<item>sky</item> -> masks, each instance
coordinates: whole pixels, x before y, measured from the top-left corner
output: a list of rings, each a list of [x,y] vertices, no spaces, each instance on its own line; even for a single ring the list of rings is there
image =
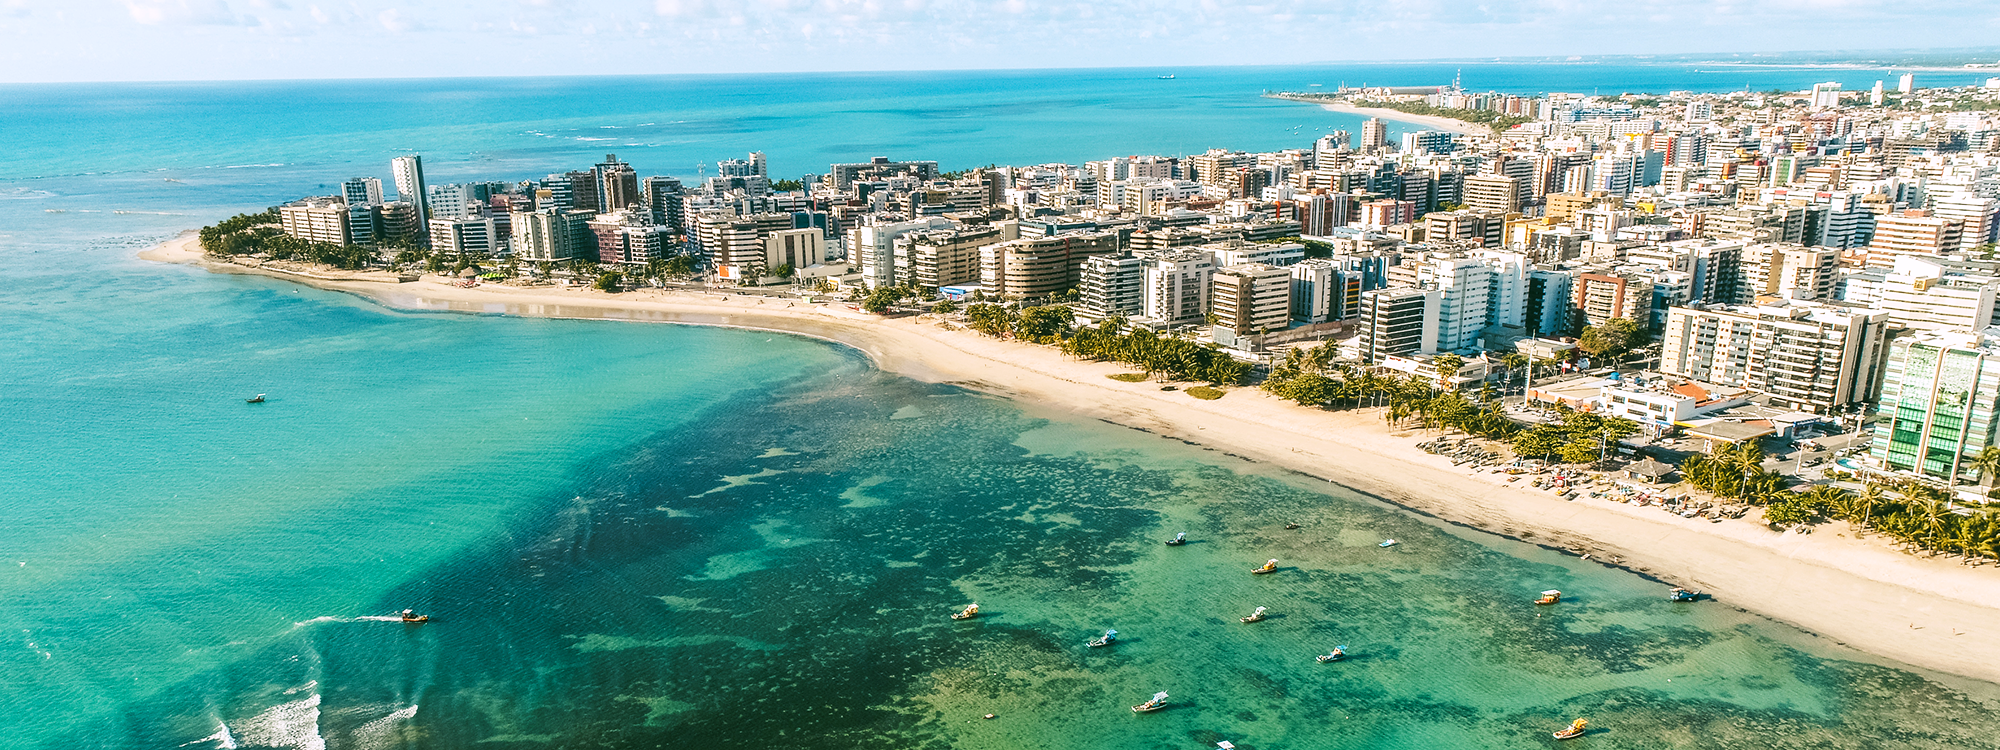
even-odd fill
[[[0,0],[0,82],[650,74],[804,71],[1193,66],[1509,56],[1673,53],[1987,46],[2000,36],[2000,2],[1955,0],[1903,4],[1878,0],[1676,0],[1669,2],[1535,0],[770,0]]]

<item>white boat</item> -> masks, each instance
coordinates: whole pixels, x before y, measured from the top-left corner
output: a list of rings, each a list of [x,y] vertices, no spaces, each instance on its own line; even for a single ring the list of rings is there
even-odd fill
[[[1338,661],[1344,659],[1346,655],[1344,644],[1336,647],[1327,654],[1316,656],[1316,661],[1323,664]]]
[[[1132,711],[1136,713],[1150,712],[1159,710],[1165,707],[1165,702],[1168,696],[1168,692],[1162,691],[1157,693],[1149,700],[1143,703],[1132,706]]]
[[[1116,641],[1116,630],[1107,630],[1100,638],[1086,642],[1086,646],[1094,648],[1108,646]]]
[[[1261,621],[1266,618],[1267,607],[1258,606],[1250,615],[1240,618],[1239,621],[1243,623],[1252,623]]]
[[[963,620],[970,619],[977,616],[979,612],[979,607],[977,603],[972,603],[959,612],[949,616],[954,620]]]
[[[1382,547],[1384,548],[1394,546],[1400,542],[1394,539],[1386,539],[1377,546]]]

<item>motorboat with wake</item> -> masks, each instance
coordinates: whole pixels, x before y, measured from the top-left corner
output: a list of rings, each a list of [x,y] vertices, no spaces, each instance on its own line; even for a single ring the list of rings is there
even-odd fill
[[[1266,607],[1258,606],[1250,615],[1240,618],[1239,621],[1243,623],[1252,623],[1261,621],[1266,619]]]
[[[1394,539],[1386,539],[1377,546],[1385,548],[1395,546],[1399,542]]]
[[[1345,645],[1343,644],[1332,649],[1328,654],[1318,655],[1315,657],[1317,662],[1322,664],[1340,661],[1346,657]]]
[[[979,612],[979,605],[976,603],[972,603],[959,612],[950,615],[950,619],[955,620],[964,620],[971,619],[977,616]]]
[[[1157,693],[1149,700],[1143,703],[1131,707],[1133,712],[1138,713],[1153,712],[1164,708],[1168,697],[1168,692],[1162,691]]]
[[[1183,531],[1182,533],[1177,533],[1176,537],[1165,542],[1166,546],[1180,546],[1186,544],[1186,535]]]
[[[246,403],[256,404],[257,403],[264,403],[266,400],[266,394],[261,393],[252,398],[246,399]]]
[[[1086,642],[1086,646],[1092,648],[1109,646],[1116,642],[1116,630],[1106,630],[1103,636],[1097,639]]]
[[[1586,733],[1587,720],[1582,718],[1578,718],[1568,726],[1552,733],[1553,738],[1560,740],[1567,740],[1582,736]]]
[[[1251,573],[1258,575],[1269,574],[1275,572],[1278,566],[1278,559],[1270,559],[1261,567],[1252,570]]]
[[[1689,602],[1698,601],[1702,592],[1695,591],[1680,587],[1676,587],[1671,590],[1669,595],[1670,601],[1679,602]]]
[[[417,614],[411,609],[405,609],[399,614],[401,622],[415,624],[428,622],[430,618],[428,615],[423,615]]]
[[[1557,603],[1561,600],[1562,592],[1554,589],[1543,591],[1541,597],[1534,601],[1534,605],[1552,605]]]

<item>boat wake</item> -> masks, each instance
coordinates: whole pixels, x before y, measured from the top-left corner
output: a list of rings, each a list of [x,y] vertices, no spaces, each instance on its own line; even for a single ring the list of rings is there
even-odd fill
[[[206,737],[179,745],[180,748],[205,742],[214,742],[217,750],[236,750],[238,744],[225,723],[217,719],[218,729],[216,733]]]
[[[275,706],[240,724],[237,734],[241,742],[253,746],[285,748],[296,750],[326,750],[326,741],[319,729],[321,696],[316,693],[304,699]]]
[[[361,725],[353,731],[354,746],[363,750],[371,750],[401,746],[398,736],[399,724],[415,717],[419,707],[413,704]]]

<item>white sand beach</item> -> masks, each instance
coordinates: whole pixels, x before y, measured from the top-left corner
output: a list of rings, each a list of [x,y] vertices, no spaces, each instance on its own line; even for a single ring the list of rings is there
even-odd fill
[[[1412,114],[1391,109],[1372,107],[1359,107],[1343,102],[1326,102],[1291,99],[1295,101],[1317,104],[1326,110],[1343,113],[1420,125],[1426,128],[1472,136],[1489,136],[1493,134],[1492,129],[1487,126],[1440,116]]]
[[[1509,483],[1499,474],[1472,474],[1413,447],[1427,435],[1389,430],[1375,411],[1326,411],[1301,407],[1251,388],[1232,388],[1221,400],[1203,401],[1152,383],[1124,383],[1105,376],[1130,369],[1113,363],[1073,361],[1054,349],[985,337],[929,315],[882,319],[839,303],[817,304],[721,292],[641,291],[612,294],[592,290],[483,285],[465,289],[434,278],[400,284],[386,274],[327,273],[309,277],[206,260],[187,234],[144,252],[148,260],[203,265],[216,272],[265,274],[368,297],[391,307],[569,318],[597,318],[737,326],[800,333],[839,341],[866,353],[884,370],[927,381],[950,383],[1015,399],[1032,408],[1095,418],[1201,444],[1324,479],[1452,522],[1584,555],[1714,595],[1715,605],[1744,608],[1853,648],[1938,672],[2000,683],[2000,569],[1903,554],[1878,537],[1860,538],[1842,523],[1823,525],[1810,535],[1778,534],[1751,519],[1711,523],[1604,500],[1563,498]]]

